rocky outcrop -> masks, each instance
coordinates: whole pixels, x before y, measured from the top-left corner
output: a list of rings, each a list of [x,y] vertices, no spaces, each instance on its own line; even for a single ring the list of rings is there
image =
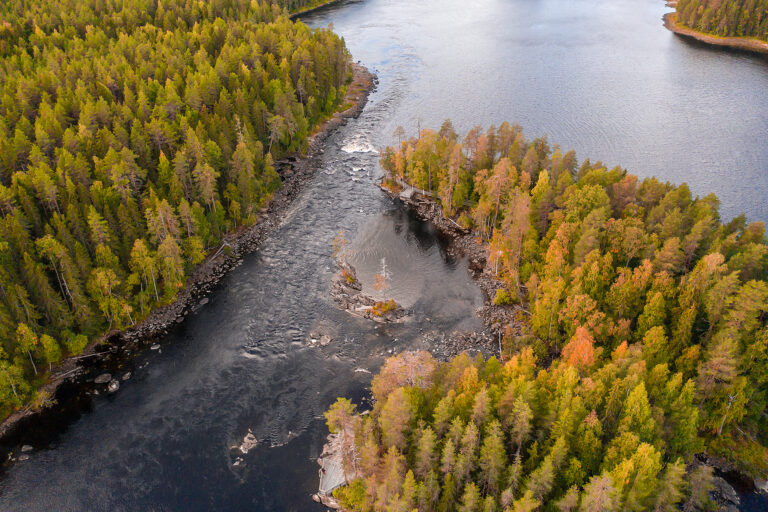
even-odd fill
[[[409,313],[393,300],[380,301],[362,292],[362,286],[358,280],[355,269],[350,264],[337,260],[338,271],[332,281],[330,295],[339,307],[354,315],[369,319],[376,322],[382,323],[403,322]]]
[[[715,476],[713,480],[714,488],[709,494],[717,505],[720,512],[739,512],[740,499],[738,494],[734,488],[723,478],[719,476]]]

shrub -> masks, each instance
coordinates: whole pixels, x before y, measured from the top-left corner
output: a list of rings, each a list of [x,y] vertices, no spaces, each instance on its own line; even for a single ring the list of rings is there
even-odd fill
[[[335,489],[332,493],[344,510],[357,511],[363,510],[365,504],[366,492],[366,486],[362,479],[357,479],[352,481],[349,485]]]
[[[397,303],[391,299],[386,301],[379,301],[375,303],[372,307],[371,312],[374,316],[380,317],[391,311],[394,311],[397,307]]]
[[[509,305],[513,304],[513,301],[506,289],[502,288],[496,289],[496,294],[493,300],[493,304],[498,306]]]
[[[342,277],[346,280],[348,284],[353,284],[357,281],[356,280],[353,274],[346,269],[343,269],[341,273]]]

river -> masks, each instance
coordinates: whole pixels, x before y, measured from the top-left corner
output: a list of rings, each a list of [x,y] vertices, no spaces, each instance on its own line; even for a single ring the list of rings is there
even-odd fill
[[[0,481],[0,509],[12,511],[233,510],[296,511],[313,509],[308,496],[318,488],[316,463],[326,433],[321,414],[339,394],[363,400],[372,374],[390,351],[421,347],[422,331],[479,328],[473,310],[482,304],[482,296],[469,277],[465,262],[447,257],[444,244],[429,225],[418,221],[375,188],[378,171],[375,148],[392,142],[397,124],[414,136],[418,125],[436,127],[449,116],[458,130],[507,120],[521,124],[529,137],[542,135],[583,157],[623,166],[636,174],[689,183],[695,194],[718,193],[724,219],[745,211],[751,220],[768,220],[765,201],[768,169],[768,67],[762,58],[703,47],[676,37],[662,27],[663,2],[656,0],[629,1],[535,0],[361,0],[344,2],[304,16],[310,26],[334,25],[356,58],[379,74],[380,84],[361,116],[329,138],[321,167],[269,240],[223,280],[204,305],[161,341],[159,350],[147,350],[122,370],[133,373],[116,394],[82,398],[70,404],[66,421],[48,422],[27,433],[35,449],[28,460],[11,465]],[[352,243],[352,259],[366,288],[384,257],[393,280],[389,293],[413,310],[412,321],[399,325],[377,326],[338,310],[327,296],[333,269],[330,242],[340,229]],[[310,331],[329,332],[335,340],[325,347],[306,346]],[[250,431],[257,442],[247,454],[234,449]],[[764,510],[760,497],[745,495],[745,510]]]

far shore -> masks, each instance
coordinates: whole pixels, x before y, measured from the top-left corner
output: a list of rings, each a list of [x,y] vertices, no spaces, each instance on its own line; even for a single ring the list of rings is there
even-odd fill
[[[738,37],[722,37],[697,31],[681,24],[677,20],[677,12],[672,12],[664,15],[664,23],[666,28],[676,33],[685,37],[689,37],[708,44],[764,54],[768,54],[768,42],[754,38]]]
[[[290,19],[295,19],[312,12],[337,3],[341,2],[343,0],[328,0],[316,5],[300,10],[292,12],[289,16]]]

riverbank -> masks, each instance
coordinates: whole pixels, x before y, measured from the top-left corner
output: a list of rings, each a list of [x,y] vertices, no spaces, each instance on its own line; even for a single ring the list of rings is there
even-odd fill
[[[768,42],[763,41],[755,38],[737,37],[722,37],[697,31],[681,24],[677,20],[677,12],[671,12],[664,15],[664,24],[666,28],[673,32],[682,36],[692,38],[698,41],[712,45],[726,47],[739,50],[759,53],[764,54],[768,54]]]
[[[225,236],[222,246],[210,254],[190,275],[173,302],[152,311],[147,318],[135,326],[123,331],[113,331],[90,343],[81,354],[66,359],[54,368],[48,381],[41,389],[42,396],[48,397],[13,413],[0,424],[0,457],[24,442],[24,426],[32,422],[44,411],[51,411],[57,394],[63,384],[84,385],[91,383],[95,377],[104,373],[106,366],[116,367],[116,360],[127,360],[165,334],[176,324],[182,322],[187,315],[207,302],[206,296],[228,271],[238,266],[244,256],[258,248],[280,223],[285,212],[320,165],[326,139],[337,128],[361,113],[376,82],[376,77],[363,66],[351,63],[353,77],[339,111],[319,126],[309,139],[307,153],[304,157],[293,156],[275,164],[283,182],[262,212],[256,224]],[[105,391],[110,382],[96,384],[96,391]]]

